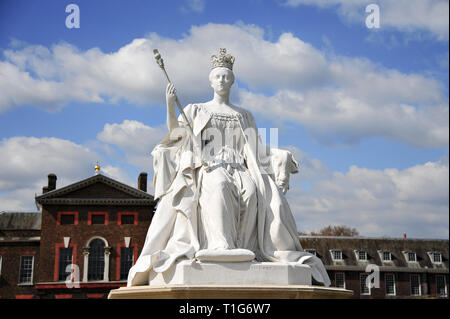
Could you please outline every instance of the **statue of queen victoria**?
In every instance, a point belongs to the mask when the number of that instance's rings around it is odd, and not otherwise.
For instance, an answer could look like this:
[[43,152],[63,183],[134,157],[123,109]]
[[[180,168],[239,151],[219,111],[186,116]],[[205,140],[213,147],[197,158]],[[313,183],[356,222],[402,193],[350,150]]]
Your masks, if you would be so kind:
[[155,197],[159,202],[148,232],[144,246],[136,263],[129,271],[128,286],[148,285],[152,273],[163,273],[182,260],[229,263],[248,262],[261,262],[296,263],[310,266],[313,279],[328,287],[330,280],[320,259],[302,249],[298,236],[296,224],[285,195],[289,187],[289,175],[298,171],[298,164],[290,152],[264,146],[259,135],[253,116],[249,111],[231,104],[229,100],[230,91],[234,81],[233,66],[235,58],[226,54],[226,49],[220,49],[220,54],[211,56],[212,68],[208,77],[215,94],[210,102],[190,104],[185,107],[178,118],[175,111],[176,93],[174,86],[169,82],[166,91],[168,135],[152,151],[154,170],[154,183]]

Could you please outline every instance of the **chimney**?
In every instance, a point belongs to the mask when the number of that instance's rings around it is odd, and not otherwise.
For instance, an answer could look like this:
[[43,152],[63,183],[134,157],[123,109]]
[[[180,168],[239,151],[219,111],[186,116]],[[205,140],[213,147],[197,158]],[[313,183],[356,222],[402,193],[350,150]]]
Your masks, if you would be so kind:
[[147,192],[147,173],[143,172],[141,172],[138,178],[138,189],[142,191]]
[[57,177],[54,173],[48,175],[48,182],[47,191],[51,191],[56,189],[56,183]]

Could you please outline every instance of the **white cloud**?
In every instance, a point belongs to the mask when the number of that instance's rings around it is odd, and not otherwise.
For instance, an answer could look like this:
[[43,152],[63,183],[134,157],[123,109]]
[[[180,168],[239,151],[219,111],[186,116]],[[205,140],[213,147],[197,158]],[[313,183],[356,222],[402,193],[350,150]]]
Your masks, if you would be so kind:
[[181,8],[182,11],[187,13],[189,12],[193,12],[200,13],[204,11],[206,4],[206,0],[185,0],[185,6],[184,4]]
[[[448,99],[441,84],[432,78],[417,74],[407,74],[391,69],[386,69],[366,59],[327,56],[317,49],[290,33],[284,33],[274,42],[265,40],[263,30],[256,26],[239,23],[234,25],[210,24],[192,27],[189,34],[178,40],[161,37],[154,33],[143,39],[137,39],[115,52],[107,54],[95,48],[83,52],[67,44],[59,44],[49,48],[34,46],[4,51],[7,60],[0,62],[0,110],[31,103],[53,111],[72,101],[99,102],[106,101],[113,102],[123,99],[140,104],[164,104],[164,76],[154,60],[152,49],[158,48],[165,62],[166,68],[179,93],[180,100],[185,104],[207,100],[212,96],[207,77],[210,67],[210,55],[225,46],[236,58],[234,70],[238,79],[247,85],[250,91],[239,94],[242,106],[252,108],[254,112],[270,113],[271,118],[278,115],[283,119],[291,119],[307,127],[310,133],[327,142],[355,142],[362,138],[375,136],[399,140],[419,147],[440,147],[448,145]],[[275,92],[270,98],[260,92],[268,90]]]
[[[306,231],[316,231],[328,225],[346,225],[357,228],[362,236],[389,236],[398,237],[405,233],[410,237],[430,237],[449,238],[449,218],[448,213],[449,191],[449,171],[448,157],[436,162],[430,162],[402,170],[392,169],[379,170],[369,169],[352,166],[346,173],[336,172],[331,172],[323,165],[315,165],[322,170],[313,170],[315,178],[311,188],[304,189],[299,182],[304,181],[304,173],[308,177],[308,166],[293,176],[291,189],[288,193],[288,200],[295,217],[299,230]],[[304,160],[314,161],[304,154]]]
[[[101,160],[101,156],[88,148],[70,141],[56,138],[14,137],[7,139],[3,139],[0,143],[0,153],[5,160],[0,162],[0,210],[35,210],[34,198],[36,194],[42,194],[42,187],[47,185],[47,174],[52,173],[57,174],[57,188],[65,186],[93,175],[96,161]],[[127,174],[120,168],[105,164],[104,173],[124,183],[132,183]]]
[[152,159],[150,154],[156,144],[162,140],[167,133],[167,127],[158,127],[154,128],[137,121],[125,120],[120,124],[105,124],[103,131],[98,134],[97,137],[100,141],[116,146],[125,153],[125,157],[126,161],[142,170],[148,171],[152,171]]
[[380,9],[380,13],[381,29],[386,28],[391,28],[410,33],[421,31],[426,31],[433,35],[437,40],[448,41],[449,37],[449,0],[379,0],[375,1],[367,0],[287,0],[284,4],[288,6],[311,5],[317,6],[323,8],[336,8],[339,15],[352,22],[359,22],[362,26],[366,17],[365,9],[367,5],[374,3],[379,5]]

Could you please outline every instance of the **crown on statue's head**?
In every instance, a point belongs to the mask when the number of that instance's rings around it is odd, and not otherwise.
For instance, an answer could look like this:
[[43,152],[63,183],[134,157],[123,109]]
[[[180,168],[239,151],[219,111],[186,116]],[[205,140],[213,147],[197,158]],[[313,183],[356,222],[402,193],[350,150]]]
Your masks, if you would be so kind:
[[219,56],[213,55],[211,57],[211,69],[213,69],[219,67],[224,67],[230,69],[228,70],[232,70],[235,59],[233,56],[229,55],[226,54],[226,49],[224,48],[220,48],[219,52]]

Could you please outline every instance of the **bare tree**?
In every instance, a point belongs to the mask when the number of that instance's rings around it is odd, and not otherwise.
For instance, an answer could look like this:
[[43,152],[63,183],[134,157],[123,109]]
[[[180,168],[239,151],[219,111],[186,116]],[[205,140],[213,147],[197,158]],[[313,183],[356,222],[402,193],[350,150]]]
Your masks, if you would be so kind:
[[315,236],[347,236],[351,237],[358,236],[359,234],[358,230],[356,228],[352,228],[344,225],[334,226],[330,225],[328,226],[323,228],[317,232],[312,231],[310,235]]

